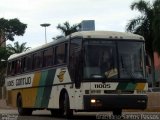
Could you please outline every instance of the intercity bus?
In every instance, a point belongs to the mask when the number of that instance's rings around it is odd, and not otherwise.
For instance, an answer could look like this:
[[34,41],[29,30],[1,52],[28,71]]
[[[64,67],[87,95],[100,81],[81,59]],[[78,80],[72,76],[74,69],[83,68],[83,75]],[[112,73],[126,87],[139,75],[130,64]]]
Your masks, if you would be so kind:
[[11,55],[8,60],[7,75],[5,82],[7,90],[7,104],[18,108],[19,115],[31,115],[33,110],[42,109],[46,109],[51,111],[52,115],[57,116],[73,116],[73,111],[78,112],[84,111],[88,112],[95,111],[112,111],[114,115],[121,115],[124,108],[125,109],[145,109],[147,105],[147,97],[146,93],[148,89],[148,84],[146,80],[145,49],[144,38],[141,36],[129,33],[105,31],[83,31],[79,32],[76,32],[66,37],[61,38],[31,50],[18,54]]

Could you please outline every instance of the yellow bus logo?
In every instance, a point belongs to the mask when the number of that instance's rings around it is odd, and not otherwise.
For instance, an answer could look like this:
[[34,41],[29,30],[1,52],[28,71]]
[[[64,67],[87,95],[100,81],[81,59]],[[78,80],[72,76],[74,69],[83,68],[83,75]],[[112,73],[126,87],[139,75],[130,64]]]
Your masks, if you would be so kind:
[[58,77],[60,82],[63,82],[64,78],[64,75],[66,71],[64,70],[62,70],[58,73],[60,74],[56,76]]

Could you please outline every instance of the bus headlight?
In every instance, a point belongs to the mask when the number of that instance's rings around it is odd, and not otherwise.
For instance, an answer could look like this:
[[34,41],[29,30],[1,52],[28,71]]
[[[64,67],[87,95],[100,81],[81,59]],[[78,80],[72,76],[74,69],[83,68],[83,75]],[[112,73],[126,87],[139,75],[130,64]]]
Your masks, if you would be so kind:
[[92,98],[90,102],[91,102],[91,106],[94,107],[102,107],[103,105],[101,100]]
[[95,99],[91,99],[91,103],[96,103],[96,100]]

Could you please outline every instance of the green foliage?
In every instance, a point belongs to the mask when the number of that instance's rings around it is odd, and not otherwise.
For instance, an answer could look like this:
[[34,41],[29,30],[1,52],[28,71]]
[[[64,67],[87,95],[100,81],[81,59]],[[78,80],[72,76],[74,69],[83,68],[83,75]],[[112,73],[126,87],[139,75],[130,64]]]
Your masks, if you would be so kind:
[[12,54],[17,53],[21,53],[26,51],[30,49],[30,47],[26,47],[26,42],[21,44],[18,43],[20,42],[15,42],[13,47],[11,44],[8,44],[7,46],[7,50]]
[[7,50],[6,49],[5,47],[0,47],[0,60],[4,61],[7,60],[11,53]]
[[78,31],[78,29],[79,25],[76,24],[72,26],[70,26],[69,22],[66,21],[63,25],[59,24],[58,23],[57,29],[60,29],[65,36],[70,35],[70,34]]
[[11,44],[7,45],[7,47],[0,47],[0,86],[3,86],[5,77],[7,62],[7,60],[10,55],[16,53],[20,53],[25,51],[29,49],[31,47],[26,47],[26,43],[19,44],[18,42],[15,42],[13,47]]
[[26,27],[27,29],[27,25],[23,23],[20,22],[17,18],[8,20],[3,18],[0,18],[0,38],[2,38],[5,40],[1,41],[0,45],[7,40],[9,40],[14,41],[14,37],[15,35],[20,36],[22,36],[25,32]]
[[154,36],[154,42],[153,43],[154,51],[157,51],[159,54],[160,57],[160,0],[156,0],[153,5],[154,7],[154,15],[155,17],[153,22]]
[[5,47],[0,47],[0,85],[1,87],[4,83],[4,80],[6,71],[7,61],[6,61],[10,55],[9,51],[7,51]]
[[160,44],[158,44],[160,39],[159,40],[160,30],[160,20],[159,22],[160,16],[159,17],[160,11],[160,0],[156,0],[152,3],[154,4],[149,4],[151,3],[144,0],[139,0],[141,1],[132,3],[131,8],[133,10],[138,10],[141,14],[142,15],[137,17],[137,18],[130,20],[131,21],[127,24],[126,29],[129,33],[130,32],[141,35],[145,38],[146,51],[148,55],[149,55],[152,60],[153,58],[153,51],[156,50],[156,51],[158,50],[160,54]]
[[[8,40],[14,41],[14,37],[15,35],[20,36],[22,36],[24,34],[27,27],[27,25],[23,23],[20,22],[17,18],[8,20],[3,18],[0,18],[0,85],[1,87],[4,83],[4,80],[6,71],[7,61],[8,58],[11,54],[16,53],[14,51],[10,49],[11,47],[9,44],[10,48],[9,47],[5,48],[6,47],[1,47],[2,44]],[[21,45],[18,44],[18,42],[14,44],[18,46],[14,46],[20,49],[19,50],[18,52],[24,51],[29,48],[26,48],[25,45],[27,43],[24,43]]]

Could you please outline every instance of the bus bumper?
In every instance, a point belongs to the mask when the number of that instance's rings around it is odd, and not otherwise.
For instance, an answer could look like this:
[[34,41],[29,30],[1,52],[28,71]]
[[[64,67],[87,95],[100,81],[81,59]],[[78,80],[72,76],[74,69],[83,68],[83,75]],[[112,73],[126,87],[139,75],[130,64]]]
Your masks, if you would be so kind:
[[84,101],[84,109],[87,110],[111,110],[119,108],[122,109],[146,109],[147,105],[148,98],[147,95],[85,95],[83,99]]

